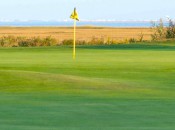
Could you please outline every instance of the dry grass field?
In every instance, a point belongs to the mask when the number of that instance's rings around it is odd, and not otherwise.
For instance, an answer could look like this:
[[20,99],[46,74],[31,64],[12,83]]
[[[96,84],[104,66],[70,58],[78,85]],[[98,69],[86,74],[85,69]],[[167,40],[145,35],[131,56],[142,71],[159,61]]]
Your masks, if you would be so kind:
[[[145,36],[143,38],[144,40],[148,40],[151,38],[150,35],[152,33],[150,28],[113,28],[105,27],[107,28],[101,27],[78,27],[77,30],[77,40],[83,40],[88,41],[92,39],[93,38],[102,38],[107,39],[109,38],[115,40],[121,40],[125,39],[134,38],[138,39],[140,37],[141,33]],[[30,38],[31,37],[35,37],[40,36],[41,38],[44,37],[51,36],[54,38],[55,38],[60,41],[67,39],[72,39],[73,32],[73,28],[69,27],[0,27],[0,37],[3,36],[7,36],[11,35],[16,36],[22,36]]]

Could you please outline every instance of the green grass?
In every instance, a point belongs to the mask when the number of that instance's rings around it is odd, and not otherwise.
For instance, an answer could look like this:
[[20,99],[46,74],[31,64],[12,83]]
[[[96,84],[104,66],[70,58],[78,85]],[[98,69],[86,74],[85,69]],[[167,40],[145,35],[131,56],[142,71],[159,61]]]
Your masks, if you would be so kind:
[[68,47],[53,47],[31,48],[0,48],[0,130],[171,130],[175,129],[175,68],[175,48],[172,43],[165,46],[161,44],[156,44],[152,46],[150,44],[136,45],[99,46],[79,46],[77,49],[77,59],[72,61],[72,48]]

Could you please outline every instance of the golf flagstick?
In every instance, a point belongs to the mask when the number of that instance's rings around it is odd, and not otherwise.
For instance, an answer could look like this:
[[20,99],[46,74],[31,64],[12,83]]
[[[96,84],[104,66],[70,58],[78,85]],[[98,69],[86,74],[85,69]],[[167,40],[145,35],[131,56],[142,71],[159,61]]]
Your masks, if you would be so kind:
[[77,58],[76,57],[76,20],[74,18],[74,36],[73,49],[73,59]]
[[74,31],[73,44],[73,59],[77,58],[76,57],[76,21],[80,21],[79,20],[78,14],[75,7],[74,10],[70,17],[70,18],[74,20]]

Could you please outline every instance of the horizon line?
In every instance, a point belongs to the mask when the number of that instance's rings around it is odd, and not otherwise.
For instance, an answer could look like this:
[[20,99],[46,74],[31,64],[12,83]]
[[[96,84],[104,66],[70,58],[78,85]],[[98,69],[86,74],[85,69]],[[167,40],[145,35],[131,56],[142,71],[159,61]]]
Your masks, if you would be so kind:
[[[80,18],[80,22],[156,22],[160,21],[160,19],[158,20],[119,20],[105,19],[90,20],[83,19],[81,20]],[[10,20],[0,19],[0,22],[8,23],[9,22],[72,22],[71,18],[69,21],[69,19],[61,20]],[[168,19],[164,20],[166,19],[161,19],[165,22],[166,22],[170,21]],[[173,21],[175,21],[174,19]]]

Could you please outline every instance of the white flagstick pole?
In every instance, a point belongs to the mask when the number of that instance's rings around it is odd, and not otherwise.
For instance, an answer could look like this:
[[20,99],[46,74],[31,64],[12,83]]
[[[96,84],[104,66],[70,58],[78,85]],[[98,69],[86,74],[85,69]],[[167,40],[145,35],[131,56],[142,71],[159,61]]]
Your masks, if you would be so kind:
[[74,37],[73,50],[73,59],[77,58],[76,57],[76,20],[74,18]]

